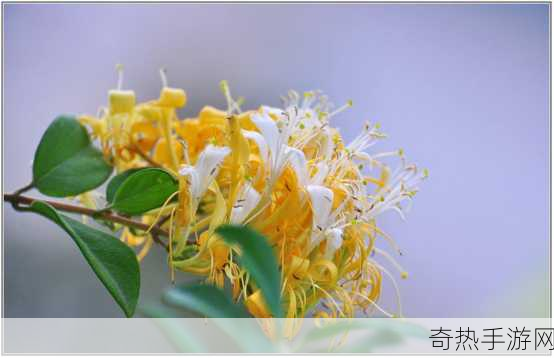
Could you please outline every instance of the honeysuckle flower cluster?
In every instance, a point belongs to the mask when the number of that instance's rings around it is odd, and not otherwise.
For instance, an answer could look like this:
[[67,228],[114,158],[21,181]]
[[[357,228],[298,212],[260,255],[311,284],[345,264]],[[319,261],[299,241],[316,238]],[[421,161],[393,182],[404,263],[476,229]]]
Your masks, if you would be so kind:
[[[195,118],[178,119],[177,110],[185,106],[187,99],[184,90],[169,87],[162,70],[163,87],[159,99],[137,104],[134,92],[120,89],[109,91],[109,108],[102,108],[97,116],[82,115],[79,119],[100,143],[106,159],[113,163],[118,172],[152,165],[163,167],[178,180],[179,188],[161,208],[146,213],[141,219],[145,224],[157,224],[169,232],[169,265],[173,269],[204,276],[207,281],[222,288],[227,280],[235,300],[243,302],[255,317],[270,317],[261,293],[237,263],[236,254],[213,232],[221,223],[247,224],[267,237],[280,266],[282,278],[281,301],[287,317],[303,317],[309,314],[319,317],[351,317],[360,312],[370,313],[376,310],[387,316],[400,315],[400,307],[391,314],[379,305],[383,277],[391,279],[396,288],[395,276],[405,278],[407,274],[387,251],[376,246],[378,242],[388,243],[394,254],[401,253],[394,241],[377,226],[377,216],[392,209],[402,217],[427,173],[407,161],[402,150],[375,153],[368,151],[385,137],[376,123],[365,123],[360,134],[351,143],[345,143],[338,130],[331,125],[343,110],[351,106],[351,101],[336,110],[322,93],[312,90],[301,95],[291,90],[284,99],[282,109],[265,106],[243,112],[241,100],[234,100],[225,81],[220,84],[228,107],[222,110],[206,105]],[[121,240],[133,247],[140,247],[139,260],[147,254],[153,242],[152,234],[122,229]],[[93,198],[88,193],[79,197],[85,205],[95,207]],[[391,273],[381,264],[388,260],[400,273]],[[385,162],[396,163],[394,168]]]

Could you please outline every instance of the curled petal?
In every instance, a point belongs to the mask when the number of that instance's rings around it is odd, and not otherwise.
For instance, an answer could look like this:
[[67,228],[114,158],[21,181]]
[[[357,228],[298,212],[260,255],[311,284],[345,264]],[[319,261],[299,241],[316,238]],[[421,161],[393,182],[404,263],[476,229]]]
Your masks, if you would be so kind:
[[308,180],[307,163],[304,153],[300,150],[292,147],[287,146],[285,149],[285,158],[286,162],[290,163],[291,166],[295,172],[300,183],[300,184],[304,186],[308,184]]
[[261,156],[264,163],[269,163],[269,154],[268,147],[267,143],[264,138],[260,133],[253,131],[251,131],[243,130],[242,133],[245,138],[252,140],[256,143],[257,146]]
[[217,147],[209,144],[200,155],[194,167],[187,165],[182,166],[178,173],[181,175],[190,177],[190,191],[194,201],[198,202],[204,194],[213,180],[217,175],[221,163],[226,156],[230,153],[230,149],[227,147]]
[[312,234],[311,249],[322,241],[324,232],[329,224],[329,218],[331,213],[334,194],[331,190],[323,186],[317,185],[308,185],[307,188],[310,198],[313,215]]
[[251,117],[252,122],[256,125],[267,144],[269,148],[271,155],[272,161],[275,163],[277,157],[279,152],[280,142],[280,134],[276,124],[274,120],[266,114],[254,113]]
[[242,191],[235,203],[231,211],[231,216],[230,221],[234,224],[239,224],[243,222],[250,213],[257,205],[261,197],[259,193],[247,182],[244,186]]

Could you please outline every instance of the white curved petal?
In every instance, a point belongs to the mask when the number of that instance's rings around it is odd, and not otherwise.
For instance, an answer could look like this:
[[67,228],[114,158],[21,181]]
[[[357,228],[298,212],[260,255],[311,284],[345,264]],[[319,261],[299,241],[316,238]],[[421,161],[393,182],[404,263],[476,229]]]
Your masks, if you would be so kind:
[[202,178],[212,176],[214,175],[214,169],[216,169],[226,156],[231,152],[230,148],[226,147],[217,147],[212,145],[208,145],[202,152],[196,162],[195,167],[199,174]]
[[313,229],[314,233],[318,234],[326,229],[329,223],[329,217],[331,213],[333,200],[334,195],[332,191],[325,187],[318,185],[308,185],[307,190],[309,194],[313,213]]
[[238,224],[243,223],[244,220],[251,212],[257,205],[261,197],[261,196],[248,182],[244,186],[231,211],[231,215],[230,219],[231,223]]
[[280,143],[280,134],[277,125],[273,119],[267,114],[254,113],[251,117],[252,122],[256,125],[267,144],[271,153],[272,159],[275,163],[275,160],[278,155]]
[[230,149],[227,147],[216,147],[212,145],[208,145],[200,155],[194,167],[187,165],[181,167],[178,174],[185,176],[189,176],[191,179],[191,184],[190,191],[194,201],[198,202],[204,194],[213,180],[217,175],[221,163],[226,156],[230,153]]
[[245,138],[252,140],[256,143],[260,152],[262,159],[266,165],[269,165],[269,155],[268,146],[266,141],[262,135],[260,133],[253,131],[242,130],[242,133]]
[[197,170],[193,167],[189,165],[184,165],[180,168],[179,173],[180,175],[185,177],[188,176],[190,185],[189,186],[189,191],[192,197],[195,198],[199,196],[200,186],[200,180],[198,176]]
[[303,186],[307,185],[309,177],[307,169],[307,162],[304,154],[301,150],[288,146],[285,149],[285,165],[288,161],[295,172],[300,183]]
[[199,197],[203,195],[212,181],[217,175],[221,163],[227,155],[231,152],[230,148],[226,147],[217,147],[212,145],[208,145],[203,151],[200,155],[196,164],[195,167],[197,170],[199,177],[201,181]]
[[179,170],[178,172],[181,176],[185,176],[190,175],[193,171],[194,173],[194,167],[193,167],[189,165],[182,165]]

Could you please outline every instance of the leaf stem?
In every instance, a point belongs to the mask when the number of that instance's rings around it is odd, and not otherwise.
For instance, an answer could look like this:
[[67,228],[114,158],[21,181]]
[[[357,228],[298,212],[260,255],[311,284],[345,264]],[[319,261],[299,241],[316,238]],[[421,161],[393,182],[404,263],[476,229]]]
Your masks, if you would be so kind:
[[143,159],[147,162],[154,167],[158,167],[162,168],[164,167],[155,161],[147,154],[135,143],[133,142],[131,146],[127,149],[129,149],[137,154]]
[[30,190],[34,187],[34,183],[32,182],[27,185],[17,190],[12,194],[18,196],[19,196],[23,193]]

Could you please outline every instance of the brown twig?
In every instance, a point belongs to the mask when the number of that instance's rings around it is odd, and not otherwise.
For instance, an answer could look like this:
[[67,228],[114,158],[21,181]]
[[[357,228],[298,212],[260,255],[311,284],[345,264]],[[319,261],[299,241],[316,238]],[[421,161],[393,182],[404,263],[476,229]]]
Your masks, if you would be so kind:
[[139,146],[135,143],[133,142],[131,146],[127,148],[137,154],[151,165],[155,167],[162,167],[160,164],[153,160],[150,156],[143,152]]
[[161,227],[162,227],[163,223],[164,224],[170,219],[171,215],[167,215],[165,216],[158,221],[157,225]]
[[[61,211],[80,214],[92,217],[99,218],[112,222],[139,229],[145,231],[149,229],[150,225],[140,222],[106,211],[99,211],[84,207],[58,202],[43,200],[56,209]],[[15,194],[3,194],[4,201],[17,205],[23,204],[28,205],[35,201],[40,201],[42,200]],[[154,235],[156,235],[168,237],[169,233],[156,225],[149,231]]]
[[153,233],[151,233],[152,238],[154,241],[155,242],[165,248],[166,251],[169,252],[169,245],[162,241],[158,235],[159,234]]

